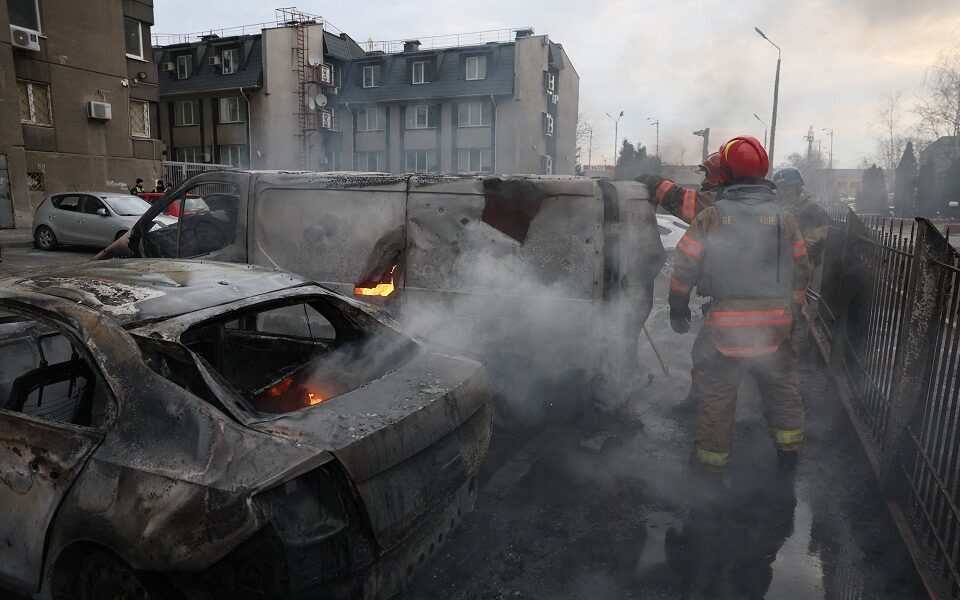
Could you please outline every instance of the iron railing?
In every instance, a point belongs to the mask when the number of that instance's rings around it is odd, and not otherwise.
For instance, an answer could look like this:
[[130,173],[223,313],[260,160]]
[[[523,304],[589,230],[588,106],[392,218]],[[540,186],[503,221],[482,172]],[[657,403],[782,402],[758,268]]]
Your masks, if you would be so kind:
[[960,256],[940,231],[926,219],[906,222],[849,213],[834,217],[835,226],[828,237],[820,280],[810,294],[814,300],[811,313],[812,331],[836,381],[842,399],[880,483],[880,488],[932,598],[957,598],[960,593],[960,373],[960,330],[957,322],[960,311]]
[[172,184],[171,188],[176,187],[191,177],[203,173],[211,171],[226,170],[235,169],[236,167],[224,164],[200,163],[181,162],[171,161],[163,161],[162,165],[164,182]]

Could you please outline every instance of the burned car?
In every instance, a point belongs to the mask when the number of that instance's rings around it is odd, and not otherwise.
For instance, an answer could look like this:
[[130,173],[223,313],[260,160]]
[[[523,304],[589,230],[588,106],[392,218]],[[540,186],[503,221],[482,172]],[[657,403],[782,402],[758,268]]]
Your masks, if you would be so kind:
[[0,586],[26,594],[45,593],[55,598],[166,597],[172,588],[214,588],[218,596],[351,598],[390,595],[445,541],[475,501],[476,475],[490,440],[491,409],[486,374],[477,362],[437,352],[405,334],[380,311],[304,279],[275,269],[195,261],[136,260],[99,262],[0,281],[0,554]]

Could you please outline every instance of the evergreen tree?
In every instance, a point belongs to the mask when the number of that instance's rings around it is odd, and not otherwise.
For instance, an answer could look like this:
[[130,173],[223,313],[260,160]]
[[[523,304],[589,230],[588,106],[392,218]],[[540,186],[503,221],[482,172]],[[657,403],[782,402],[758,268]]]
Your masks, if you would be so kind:
[[635,146],[627,140],[624,140],[616,163],[616,168],[614,178],[616,180],[631,180],[642,174],[656,174],[660,173],[660,160],[656,157],[648,156],[646,148],[639,143]]
[[861,185],[856,201],[857,211],[861,214],[876,214],[889,215],[889,209],[883,171],[875,163],[864,172]]
[[940,211],[938,208],[939,200],[936,194],[935,181],[935,169],[933,160],[929,159],[920,166],[916,187],[918,216],[930,218],[936,218]]
[[896,168],[895,183],[895,194],[894,201],[895,215],[909,217],[916,216],[917,212],[916,195],[918,168],[912,142],[908,142],[901,158]]

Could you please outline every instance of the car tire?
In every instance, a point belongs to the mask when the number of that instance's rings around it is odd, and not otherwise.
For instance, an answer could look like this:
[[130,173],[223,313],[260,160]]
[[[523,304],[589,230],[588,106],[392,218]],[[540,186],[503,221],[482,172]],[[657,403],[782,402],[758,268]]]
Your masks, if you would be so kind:
[[114,554],[103,551],[93,551],[82,558],[77,579],[76,599],[81,600],[98,600],[104,598],[123,598],[152,600],[183,597],[174,588],[166,583],[160,575],[136,570]]
[[121,237],[127,233],[127,230],[121,230],[116,234],[114,238],[114,242],[121,238]]
[[42,250],[47,251],[51,251],[56,249],[58,245],[57,239],[52,229],[46,226],[41,225],[36,229],[34,239],[36,246]]

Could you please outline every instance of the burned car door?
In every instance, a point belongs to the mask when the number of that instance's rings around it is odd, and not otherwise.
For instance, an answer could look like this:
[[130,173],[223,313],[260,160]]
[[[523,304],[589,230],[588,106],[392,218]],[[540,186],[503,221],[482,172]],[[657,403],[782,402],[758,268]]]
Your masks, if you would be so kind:
[[[159,201],[150,208],[136,225],[130,239],[130,246],[139,256],[153,258],[202,258],[232,262],[246,262],[246,218],[242,200],[242,187],[239,183],[216,180],[199,180],[194,184],[180,189],[169,197]],[[153,222],[155,218],[173,206],[180,219],[168,225]]]
[[102,439],[100,428],[106,419],[110,396],[106,387],[77,341],[58,329],[31,317],[14,315],[0,320],[0,507],[0,577],[8,586],[30,592],[38,590],[44,557],[46,534],[57,510],[85,463]]

